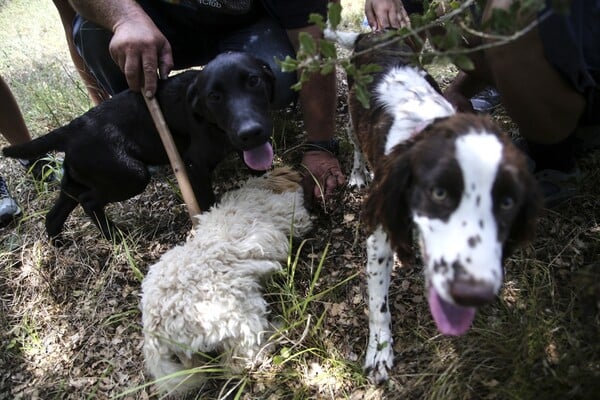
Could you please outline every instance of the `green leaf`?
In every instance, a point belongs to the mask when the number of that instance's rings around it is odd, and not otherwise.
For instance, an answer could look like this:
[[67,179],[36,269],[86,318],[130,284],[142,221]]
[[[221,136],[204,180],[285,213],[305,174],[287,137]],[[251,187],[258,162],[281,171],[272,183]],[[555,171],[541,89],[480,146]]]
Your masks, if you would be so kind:
[[440,50],[444,49],[443,45],[444,39],[444,37],[440,35],[431,35],[431,36],[429,39],[431,46],[435,49],[440,49]]
[[364,108],[369,109],[370,107],[370,95],[365,85],[361,83],[357,82],[355,85],[356,95],[361,104]]
[[311,13],[309,16],[309,23],[317,25],[321,30],[325,29],[325,23],[322,15],[317,13]]
[[341,2],[335,3],[330,2],[328,5],[328,20],[331,27],[331,29],[335,30],[340,23],[341,21],[341,17],[342,7]]
[[446,28],[443,38],[441,42],[442,49],[447,50],[455,49],[459,47],[462,41],[462,33],[457,26],[449,24]]
[[284,362],[284,358],[278,355],[274,355],[276,356],[273,356],[272,361],[274,365],[280,365]]
[[280,351],[280,355],[285,359],[289,358],[291,355],[291,353],[290,348],[286,347],[283,347]]
[[417,28],[423,25],[424,23],[424,19],[421,15],[417,13],[412,13],[414,14],[409,15],[409,20],[410,18],[411,25],[413,28]]
[[434,62],[435,57],[432,53],[426,52],[428,53],[423,53],[421,56],[421,63],[425,65],[426,65],[430,64]]
[[321,69],[321,73],[322,75],[326,75],[334,71],[335,69],[335,64],[333,63],[328,63],[324,65],[323,65]]
[[315,41],[310,34],[309,34],[305,32],[300,32],[298,37],[299,37],[300,46],[302,50],[308,54],[313,55],[317,54],[316,53],[316,45]]
[[334,44],[326,40],[320,40],[319,43],[321,51],[321,54],[325,57],[331,59],[336,59],[337,55],[336,48]]
[[295,83],[295,84],[291,86],[291,89],[295,91],[300,91],[302,87],[302,83],[303,83],[300,79],[299,81]]
[[298,68],[298,61],[294,59],[288,55],[283,61],[281,60],[276,60],[277,62],[280,66],[282,71],[285,72],[292,72],[297,70]]
[[382,67],[380,65],[371,63],[372,64],[366,64],[360,67],[360,73],[369,74],[375,73],[381,71],[382,69]]
[[467,55],[463,54],[458,54],[452,58],[452,62],[460,69],[464,71],[468,71],[473,70],[475,66],[473,62]]
[[452,63],[452,58],[449,56],[445,54],[440,54],[442,55],[433,55],[430,61],[430,63],[440,65],[446,65]]
[[339,63],[342,68],[347,71],[351,70],[353,66],[350,61],[349,59],[341,59]]

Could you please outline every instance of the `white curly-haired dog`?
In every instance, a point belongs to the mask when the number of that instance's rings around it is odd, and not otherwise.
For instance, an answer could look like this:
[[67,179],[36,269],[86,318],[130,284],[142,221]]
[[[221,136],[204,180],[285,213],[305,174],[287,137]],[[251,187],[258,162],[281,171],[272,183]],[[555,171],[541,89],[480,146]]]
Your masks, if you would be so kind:
[[267,304],[262,295],[262,281],[282,268],[280,262],[285,261],[289,255],[290,235],[297,237],[307,233],[311,226],[310,215],[304,206],[300,174],[288,168],[281,167],[262,176],[249,178],[241,188],[224,194],[220,203],[201,215],[194,233],[184,245],[178,246],[165,253],[158,262],[151,266],[142,284],[141,304],[144,340],[143,349],[147,368],[163,392],[182,393],[198,387],[206,380],[206,374],[178,372],[205,365],[209,359],[202,355],[218,356],[221,364],[236,371],[252,365],[272,330],[268,320]]

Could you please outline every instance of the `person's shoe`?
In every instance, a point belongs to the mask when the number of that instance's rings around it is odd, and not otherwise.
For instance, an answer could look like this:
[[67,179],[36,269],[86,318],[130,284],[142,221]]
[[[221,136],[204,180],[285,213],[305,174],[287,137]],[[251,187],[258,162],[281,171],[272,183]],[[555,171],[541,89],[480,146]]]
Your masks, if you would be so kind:
[[490,86],[485,88],[471,98],[470,101],[474,110],[481,113],[488,113],[492,111],[501,104],[501,99],[500,95],[495,88]]
[[551,169],[545,169],[534,173],[534,177],[537,181],[543,194],[544,201],[546,208],[554,208],[577,194],[582,177],[582,173],[576,165],[572,170],[567,172]]
[[28,173],[30,173],[36,181],[46,183],[54,182],[58,181],[57,174],[56,176],[57,165],[54,159],[48,155],[33,160],[20,159],[18,160]]
[[6,225],[21,215],[21,210],[17,203],[11,196],[6,183],[2,177],[0,177],[0,228]]

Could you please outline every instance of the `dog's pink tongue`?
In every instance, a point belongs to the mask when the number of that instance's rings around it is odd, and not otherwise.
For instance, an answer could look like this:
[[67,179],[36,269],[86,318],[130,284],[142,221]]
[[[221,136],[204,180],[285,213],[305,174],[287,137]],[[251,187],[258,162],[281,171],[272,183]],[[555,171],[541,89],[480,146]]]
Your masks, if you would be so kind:
[[268,142],[253,149],[249,150],[243,152],[243,159],[247,166],[254,170],[262,171],[270,168],[273,162],[273,150],[271,144]]
[[451,304],[442,299],[433,287],[429,287],[428,300],[431,313],[439,331],[444,335],[457,336],[461,335],[467,332],[471,325],[477,309],[470,307],[463,307]]

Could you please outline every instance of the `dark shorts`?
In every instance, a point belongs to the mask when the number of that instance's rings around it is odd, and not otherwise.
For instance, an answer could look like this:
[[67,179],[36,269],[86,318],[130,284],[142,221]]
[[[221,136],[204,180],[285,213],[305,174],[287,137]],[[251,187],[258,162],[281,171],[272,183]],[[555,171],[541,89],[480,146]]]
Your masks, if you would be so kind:
[[572,0],[568,14],[562,14],[550,11],[548,7],[540,13],[540,21],[539,29],[546,56],[549,61],[577,91],[583,94],[587,100],[587,110],[583,118],[583,123],[600,123],[600,91],[598,87],[600,82],[600,0]]
[[[276,76],[275,100],[274,107],[283,108],[296,99],[297,93],[290,88],[297,80],[295,73],[283,73],[275,60],[282,60],[288,55],[294,57],[295,53],[285,30],[308,26],[308,15],[313,12],[325,13],[326,9],[326,1],[307,0],[281,1],[264,1],[264,7],[260,5],[251,14],[240,16],[226,16],[204,12],[195,12],[185,7],[154,0],[137,0],[171,44],[176,71],[194,66],[204,65],[218,54],[227,51],[241,51],[250,53],[269,64]],[[109,44],[112,37],[112,33],[77,15],[74,22],[74,39],[77,49],[103,89],[113,95],[128,88],[124,75],[109,54]]]
[[311,13],[317,13],[326,16],[328,0],[298,0],[260,0],[268,14],[280,22],[283,27],[287,29],[295,29],[307,26],[309,17]]

